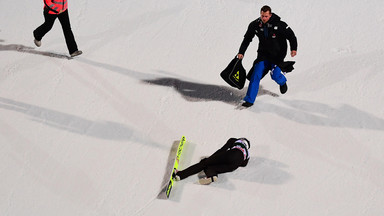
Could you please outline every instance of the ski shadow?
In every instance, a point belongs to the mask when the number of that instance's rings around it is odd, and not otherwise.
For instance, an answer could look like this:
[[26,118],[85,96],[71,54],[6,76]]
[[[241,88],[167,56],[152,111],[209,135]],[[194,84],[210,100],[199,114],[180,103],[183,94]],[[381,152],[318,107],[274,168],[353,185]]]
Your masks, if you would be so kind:
[[166,193],[168,184],[170,180],[170,177],[173,171],[172,169],[174,165],[176,152],[177,152],[179,141],[177,140],[173,142],[171,149],[168,156],[167,162],[167,166],[166,166],[163,178],[161,185],[161,189],[158,195],[157,194],[157,199],[167,199]]
[[[180,140],[175,140],[172,145],[171,149],[168,156],[167,163],[164,174],[163,179],[161,184],[161,188],[159,194],[157,195],[157,199],[168,199],[166,195],[167,187],[170,180],[170,177],[173,171],[172,169],[173,169],[175,162],[175,158]],[[194,153],[196,144],[186,141],[183,152],[181,154],[182,159],[179,164],[179,169],[183,167],[187,167],[187,164],[191,164],[191,156]],[[172,188],[172,194],[170,198],[170,200],[178,202],[182,199],[181,198],[183,191],[183,185],[181,182],[177,182],[178,187]],[[184,152],[189,152],[186,156]]]
[[132,128],[116,122],[106,121],[94,121],[74,115],[68,114],[61,112],[44,108],[37,106],[15,101],[13,100],[0,97],[0,108],[21,113],[31,117],[31,120],[54,128],[86,136],[88,136],[106,140],[129,141],[144,143],[160,148],[165,148],[165,147],[151,141]]
[[[184,81],[179,79],[168,77],[159,78],[152,80],[141,80],[145,83],[155,85],[171,87],[181,94],[185,100],[193,102],[208,101],[220,101],[229,104],[234,105],[238,105],[239,103],[244,97],[246,93],[246,88],[239,90],[230,87],[214,85],[210,84],[204,84],[193,82]],[[274,93],[264,89],[260,85],[259,95],[270,95],[274,97],[278,97],[278,95]]]
[[[20,44],[0,44],[0,51],[14,51],[24,53],[26,53],[38,55],[50,57],[63,59],[67,59],[69,60],[73,58],[63,54],[59,54],[45,51],[38,51],[33,48],[34,47],[30,47]],[[0,40],[0,42],[4,42],[4,40]]]

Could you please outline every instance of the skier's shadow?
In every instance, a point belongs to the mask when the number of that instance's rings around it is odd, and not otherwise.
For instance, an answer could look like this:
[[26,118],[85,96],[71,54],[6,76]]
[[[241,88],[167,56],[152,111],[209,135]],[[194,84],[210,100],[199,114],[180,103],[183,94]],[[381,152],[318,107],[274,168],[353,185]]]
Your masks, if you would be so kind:
[[266,158],[260,157],[252,157],[248,164],[246,168],[241,170],[233,176],[233,178],[242,180],[250,182],[256,182],[262,184],[275,185],[279,185],[287,183],[287,182],[294,177],[287,171],[289,166],[281,162],[274,160]]
[[[34,47],[30,47],[20,44],[0,44],[0,51],[14,51],[19,52],[32,54],[45,56],[57,58],[66,59],[72,59],[72,58],[68,56],[63,54],[59,54],[45,51],[38,51],[33,48]],[[0,42],[4,42],[4,40],[0,40]]]
[[[238,180],[261,184],[270,185],[281,185],[286,183],[294,177],[286,170],[290,167],[282,163],[274,160],[258,157],[252,157],[246,167],[242,167],[232,172],[225,173],[219,174],[219,178],[217,184],[212,184],[211,186],[223,189],[230,190],[236,190],[236,186],[233,182],[232,179]],[[205,176],[204,171],[198,174],[199,178],[200,178]]]
[[[221,101],[233,105],[237,105],[244,97],[246,92],[246,88],[239,90],[230,87],[198,83],[185,81],[175,78],[166,77],[162,78],[158,78],[153,80],[143,80],[145,83],[158,85],[172,87],[182,95],[185,100],[194,102],[199,101]],[[259,95],[270,95],[274,97],[278,97],[278,95],[274,93],[264,89],[260,85]]]

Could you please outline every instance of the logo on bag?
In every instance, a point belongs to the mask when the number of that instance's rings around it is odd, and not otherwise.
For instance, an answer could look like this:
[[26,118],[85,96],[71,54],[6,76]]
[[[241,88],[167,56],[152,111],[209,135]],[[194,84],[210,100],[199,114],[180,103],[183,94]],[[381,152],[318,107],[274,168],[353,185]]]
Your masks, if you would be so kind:
[[234,80],[235,79],[238,83],[240,78],[239,72],[238,70],[233,76]]

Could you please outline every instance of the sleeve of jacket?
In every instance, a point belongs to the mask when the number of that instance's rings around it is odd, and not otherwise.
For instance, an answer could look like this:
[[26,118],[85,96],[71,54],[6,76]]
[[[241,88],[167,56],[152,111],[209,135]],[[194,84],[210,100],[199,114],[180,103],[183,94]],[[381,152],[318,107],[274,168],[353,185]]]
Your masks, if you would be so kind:
[[218,153],[228,151],[226,150],[234,146],[234,144],[237,139],[238,138],[230,138],[223,147],[222,147],[213,154],[211,156],[218,154]]
[[296,36],[295,35],[292,29],[284,22],[282,22],[282,26],[283,30],[285,36],[289,42],[290,46],[290,50],[292,51],[293,50],[297,50],[298,45]]
[[53,4],[52,0],[44,0],[44,3],[47,9],[56,13],[60,13],[58,11],[53,9],[54,3]]
[[244,36],[244,38],[239,49],[239,54],[240,54],[244,55],[250,43],[253,39],[255,35],[255,30],[256,21],[254,21],[250,23],[246,32]]

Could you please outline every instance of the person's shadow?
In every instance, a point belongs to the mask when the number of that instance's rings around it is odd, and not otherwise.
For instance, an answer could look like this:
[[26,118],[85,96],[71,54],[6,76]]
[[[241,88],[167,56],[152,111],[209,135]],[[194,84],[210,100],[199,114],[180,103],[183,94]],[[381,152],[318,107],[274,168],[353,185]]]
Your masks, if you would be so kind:
[[26,115],[32,121],[46,125],[56,129],[62,130],[85,136],[93,137],[99,139],[121,141],[132,141],[158,148],[165,149],[165,146],[149,139],[130,126],[113,121],[109,121],[91,120],[83,117],[54,110],[9,99],[0,97],[0,110],[7,110],[20,113]]
[[[234,88],[223,86],[208,84],[204,84],[193,82],[184,81],[179,79],[167,77],[150,80],[143,80],[144,84],[145,83],[156,85],[172,87],[182,95],[185,100],[194,102],[199,101],[221,101],[233,105],[237,105],[244,97],[246,93],[246,88],[239,90]],[[260,85],[259,94],[257,95],[270,95],[274,97],[278,97],[278,95],[274,93],[264,89]]]
[[[281,162],[266,158],[258,157],[252,157],[246,167],[240,167],[236,170],[232,172],[219,174],[219,178],[217,184],[212,184],[211,186],[223,189],[230,190],[236,190],[236,186],[233,182],[232,179],[238,180],[266,185],[281,185],[285,184],[295,177],[289,173],[289,166]],[[199,173],[200,177],[204,177],[205,175],[203,172]]]
[[[45,56],[56,58],[67,59],[73,59],[67,55],[61,54],[45,51],[38,51],[33,48],[34,47],[30,47],[20,44],[0,44],[0,51],[12,51],[26,53]],[[0,40],[0,42],[4,42],[4,40]]]

